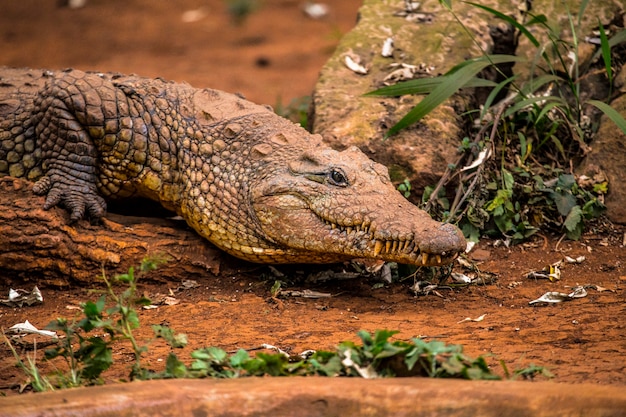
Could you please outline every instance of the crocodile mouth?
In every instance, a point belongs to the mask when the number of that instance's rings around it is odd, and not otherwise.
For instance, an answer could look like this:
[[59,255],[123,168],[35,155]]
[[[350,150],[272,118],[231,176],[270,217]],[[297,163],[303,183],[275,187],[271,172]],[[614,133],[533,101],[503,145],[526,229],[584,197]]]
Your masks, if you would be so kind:
[[450,224],[443,224],[434,220],[424,211],[404,212],[409,220],[405,222],[393,217],[388,220],[382,219],[372,219],[367,215],[342,205],[344,211],[353,211],[353,215],[343,219],[335,218],[332,207],[338,204],[311,204],[300,195],[291,192],[265,195],[253,202],[262,237],[269,247],[286,251],[280,262],[328,263],[343,261],[347,259],[367,258],[418,266],[441,266],[449,264],[455,260],[460,252],[465,250],[465,240],[459,229]]
[[457,248],[446,251],[436,252],[431,252],[420,248],[420,245],[415,241],[415,237],[413,233],[408,233],[404,236],[395,239],[391,238],[383,238],[377,235],[376,231],[372,224],[367,222],[351,226],[343,226],[328,220],[321,218],[320,219],[326,226],[330,233],[341,234],[344,239],[349,241],[366,242],[358,246],[364,246],[363,257],[367,257],[412,264],[420,266],[441,266],[449,264],[455,260],[461,251]]

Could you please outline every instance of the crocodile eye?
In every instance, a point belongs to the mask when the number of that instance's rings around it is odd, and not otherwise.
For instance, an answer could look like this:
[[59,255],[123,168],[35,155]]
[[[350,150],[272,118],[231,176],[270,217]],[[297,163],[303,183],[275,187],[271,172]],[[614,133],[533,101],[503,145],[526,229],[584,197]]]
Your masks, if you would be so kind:
[[330,171],[329,175],[330,183],[337,186],[346,186],[348,185],[348,181],[344,173],[339,170],[335,169],[334,169]]

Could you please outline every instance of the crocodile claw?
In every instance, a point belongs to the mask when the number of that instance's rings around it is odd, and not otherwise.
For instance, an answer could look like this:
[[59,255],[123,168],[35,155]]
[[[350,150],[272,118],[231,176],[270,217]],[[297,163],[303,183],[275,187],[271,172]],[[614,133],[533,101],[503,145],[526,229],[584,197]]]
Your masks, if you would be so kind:
[[68,184],[54,178],[57,175],[44,176],[34,184],[33,192],[38,195],[46,195],[46,199],[42,209],[47,210],[53,207],[58,206],[62,206],[70,211],[70,220],[73,222],[84,219],[87,212],[91,218],[98,219],[103,217],[106,212],[106,203],[104,199],[96,193],[97,191],[93,185],[77,180],[72,184]]

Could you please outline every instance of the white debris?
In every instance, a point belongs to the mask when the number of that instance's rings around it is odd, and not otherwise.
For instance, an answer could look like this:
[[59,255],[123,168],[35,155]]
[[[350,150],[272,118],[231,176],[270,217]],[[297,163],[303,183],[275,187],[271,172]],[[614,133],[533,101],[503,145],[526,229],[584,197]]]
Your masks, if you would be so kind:
[[360,58],[356,56],[346,55],[344,59],[344,62],[347,68],[358,74],[364,75],[368,73],[368,70],[361,63],[361,62]]
[[341,362],[344,367],[354,369],[362,378],[366,379],[370,379],[377,378],[379,375],[371,365],[369,365],[366,367],[362,367],[357,364],[351,359],[352,353],[352,349],[347,349],[344,353],[345,357],[343,358]]
[[321,3],[307,2],[303,7],[304,13],[309,17],[313,19],[321,19],[325,17],[329,14],[330,10],[329,6],[327,4]]
[[578,286],[573,288],[572,292],[568,294],[557,292],[547,292],[539,298],[529,302],[530,306],[537,303],[558,303],[572,300],[578,298],[582,298],[587,296],[587,292],[583,286]]
[[27,320],[22,323],[18,323],[10,327],[6,332],[10,332],[20,334],[26,333],[27,334],[37,334],[48,337],[54,338],[56,339],[58,337],[56,333],[57,332],[45,330],[39,330],[34,326]]
[[429,66],[423,63],[419,65],[414,65],[402,63],[395,63],[390,65],[390,67],[395,69],[384,78],[383,83],[386,85],[392,85],[402,81],[405,81],[413,79],[418,75],[422,74],[426,75],[430,73],[434,70],[434,66]]
[[19,289],[9,289],[8,299],[0,299],[0,303],[9,306],[14,306],[21,307],[25,305],[29,306],[35,304],[39,304],[43,303],[43,297],[40,291],[36,285],[31,292],[25,290]]
[[391,57],[393,56],[394,48],[394,41],[392,37],[388,37],[384,42],[382,47],[381,54],[384,57]]
[[473,279],[465,274],[462,273],[452,272],[451,277],[455,282],[464,284],[468,284],[472,283]]
[[576,258],[572,258],[568,256],[564,256],[566,257],[564,258],[567,263],[578,264],[579,264],[585,261],[586,259],[586,257],[584,256],[580,256]]
[[457,324],[465,322],[479,322],[483,321],[485,317],[488,314],[484,314],[474,319],[467,317],[464,319],[457,322]]
[[191,23],[199,21],[203,19],[207,14],[207,13],[205,9],[201,7],[201,8],[190,10],[188,10],[182,13],[181,18],[182,22],[187,23]]
[[460,172],[462,172],[470,170],[477,167],[486,161],[491,155],[491,148],[489,147],[485,147],[479,154],[476,160],[475,160],[469,165],[461,169]]

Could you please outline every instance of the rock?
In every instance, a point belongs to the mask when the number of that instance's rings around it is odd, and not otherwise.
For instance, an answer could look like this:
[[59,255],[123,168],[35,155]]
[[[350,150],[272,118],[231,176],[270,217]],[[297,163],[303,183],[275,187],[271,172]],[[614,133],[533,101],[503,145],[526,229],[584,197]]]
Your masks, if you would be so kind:
[[[607,217],[615,223],[626,224],[626,135],[612,122],[606,116],[602,116],[600,127],[591,145],[591,150],[577,170],[578,173],[593,177],[601,173],[608,179],[609,187],[605,200],[605,204],[607,208]],[[622,95],[610,104],[626,119],[626,96]]]
[[[353,145],[358,146],[373,159],[388,166],[393,181],[399,183],[408,177],[414,190],[420,194],[426,185],[436,184],[446,167],[457,158],[456,150],[463,135],[460,114],[477,106],[487,96],[478,91],[473,95],[457,95],[447,101],[419,122],[395,136],[384,141],[384,133],[405,115],[422,97],[405,96],[398,98],[364,97],[363,94],[383,86],[383,80],[396,68],[391,64],[407,64],[431,69],[430,75],[443,74],[453,66],[469,58],[481,56],[484,51],[491,53],[515,53],[531,62],[536,58],[537,48],[522,35],[516,52],[511,51],[513,39],[504,21],[496,19],[490,14],[463,2],[452,2],[452,10],[474,36],[474,41],[457,22],[454,15],[437,0],[423,1],[412,21],[401,15],[408,2],[399,1],[366,0],[360,11],[360,18],[355,28],[344,36],[335,53],[323,68],[313,94],[312,127],[316,133],[320,133],[331,146],[340,149]],[[612,22],[624,7],[616,2],[589,2],[582,17],[582,28],[579,36],[590,34],[600,20],[605,23]],[[537,0],[532,3],[532,13],[536,15],[545,14],[553,27],[560,28],[563,39],[571,38],[567,12],[560,0]],[[486,0],[479,3],[519,19],[527,1],[511,2],[507,0]],[[344,62],[347,56],[358,62],[367,73],[363,74],[349,69]],[[521,75],[520,80],[526,79],[529,65],[523,64],[508,69]],[[393,37],[394,50],[388,57],[381,54],[384,42]],[[588,60],[594,50],[581,42],[580,56],[582,61]],[[541,31],[528,26],[543,46],[549,41],[541,37]],[[577,19],[580,2],[569,5],[573,18]]]
[[[424,11],[433,21],[428,23],[413,23],[393,14],[403,10],[403,2],[366,1],[360,10],[360,19],[356,27],[343,38],[335,53],[322,70],[313,95],[313,129],[315,133],[320,133],[331,146],[341,149],[354,145],[358,146],[372,158],[388,166],[393,181],[400,182],[407,178],[412,182],[413,189],[421,190],[427,185],[434,184],[454,157],[461,133],[459,114],[467,108],[459,99],[452,100],[438,108],[420,123],[387,140],[383,138],[386,131],[415,105],[422,98],[406,96],[399,98],[363,97],[363,94],[383,86],[383,79],[396,69],[392,64],[401,63],[434,67],[433,75],[445,72],[454,64],[470,57],[469,50],[473,51],[474,57],[478,54],[467,37],[462,36],[462,29],[453,23],[453,16],[442,9],[438,2],[432,1],[423,7]],[[345,65],[346,55],[361,61],[368,71],[366,75],[355,73]],[[391,57],[383,57],[381,53],[384,42],[389,36],[394,38],[394,51]]]

